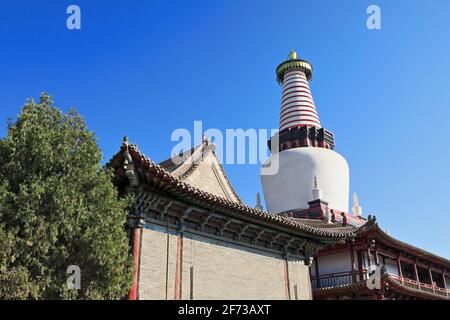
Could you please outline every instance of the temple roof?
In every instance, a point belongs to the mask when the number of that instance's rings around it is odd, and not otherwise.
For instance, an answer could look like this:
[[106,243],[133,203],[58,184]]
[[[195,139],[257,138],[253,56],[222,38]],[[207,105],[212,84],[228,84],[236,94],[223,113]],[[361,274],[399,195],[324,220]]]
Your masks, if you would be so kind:
[[194,186],[202,190],[235,202],[242,202],[230,182],[226,174],[222,165],[216,155],[215,150],[215,145],[211,143],[207,138],[201,144],[179,155],[177,159],[172,157],[159,163],[160,167],[165,170],[173,176]]
[[201,180],[192,182],[183,177],[189,170],[182,168],[183,164],[179,165],[171,165],[167,160],[157,164],[147,157],[139,150],[137,146],[124,141],[118,153],[114,155],[107,165],[115,170],[115,183],[122,186],[131,184],[125,173],[124,165],[124,161],[128,158],[139,174],[140,179],[157,190],[178,199],[198,205],[205,208],[226,213],[243,215],[243,217],[260,220],[262,222],[270,223],[276,226],[286,228],[295,233],[300,233],[305,236],[309,236],[326,240],[344,240],[355,235],[357,228],[353,226],[334,226],[329,228],[322,226],[318,227],[298,220],[293,218],[278,215],[251,207],[244,204],[240,201],[233,201],[226,197],[205,190],[194,184],[198,184]]
[[373,220],[374,223],[366,224],[359,228],[355,235],[358,237],[369,237],[374,239],[378,242],[382,243],[389,247],[391,247],[407,252],[412,255],[416,257],[421,259],[425,259],[433,262],[441,264],[450,270],[450,260],[409,244],[401,241],[395,238],[388,234],[379,227],[378,223],[369,216],[369,220]]

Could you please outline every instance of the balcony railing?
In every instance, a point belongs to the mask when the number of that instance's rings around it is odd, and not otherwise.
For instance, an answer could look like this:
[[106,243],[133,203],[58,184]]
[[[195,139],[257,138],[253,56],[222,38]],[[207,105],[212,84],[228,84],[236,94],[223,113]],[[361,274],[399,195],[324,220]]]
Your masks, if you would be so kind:
[[339,273],[334,273],[317,276],[312,277],[312,287],[315,288],[324,288],[335,287],[350,284],[352,283],[352,272],[341,272]]
[[[314,289],[321,288],[329,288],[352,284],[355,277],[356,282],[363,281],[367,278],[367,271],[363,270],[362,272],[357,271],[353,272],[352,271],[327,274],[316,276],[311,277],[312,286]],[[389,273],[390,277],[403,284],[409,287],[432,293],[437,294],[444,296],[450,297],[450,290],[437,286],[434,282],[433,284],[429,284],[417,281]]]
[[410,287],[424,291],[441,295],[446,296],[450,296],[450,290],[445,289],[447,288],[442,288],[438,286],[434,283],[433,284],[429,284],[399,276],[394,274],[390,274],[390,277],[409,287]]

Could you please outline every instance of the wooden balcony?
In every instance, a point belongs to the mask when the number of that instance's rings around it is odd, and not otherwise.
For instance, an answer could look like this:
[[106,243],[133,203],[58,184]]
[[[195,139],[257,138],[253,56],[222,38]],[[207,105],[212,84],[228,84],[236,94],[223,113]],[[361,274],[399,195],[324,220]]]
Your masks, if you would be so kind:
[[[318,276],[312,276],[311,279],[312,288],[315,289],[332,288],[350,285],[357,282],[364,281],[367,279],[367,271],[365,270],[362,272],[345,272],[326,274]],[[389,273],[389,277],[405,286],[430,293],[448,297],[450,297],[450,290],[437,286],[435,283],[431,284],[424,283]]]
[[434,283],[433,284],[429,284],[410,279],[393,274],[388,274],[391,278],[396,280],[406,286],[416,289],[428,292],[445,296],[450,296],[450,290],[445,289],[438,286]]
[[349,272],[345,272],[326,274],[318,276],[313,276],[311,279],[313,289],[322,288],[328,288],[346,285],[354,283],[353,282],[353,275],[351,271]]

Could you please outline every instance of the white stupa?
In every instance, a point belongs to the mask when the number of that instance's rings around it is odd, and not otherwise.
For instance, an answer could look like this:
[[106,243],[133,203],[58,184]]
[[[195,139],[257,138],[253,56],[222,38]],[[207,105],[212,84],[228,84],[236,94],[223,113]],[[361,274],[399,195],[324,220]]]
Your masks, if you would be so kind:
[[297,58],[297,54],[292,50],[288,60],[280,64],[277,68],[277,80],[283,87],[280,120],[280,130],[270,141],[272,156],[263,166],[261,170],[261,178],[267,210],[274,213],[279,213],[294,210],[301,210],[309,208],[308,202],[314,200],[312,195],[313,181],[320,181],[320,185],[322,200],[328,202],[328,207],[339,211],[348,212],[349,184],[349,168],[347,162],[341,155],[334,151],[334,138],[332,133],[321,127],[319,118],[308,83],[312,77],[312,67],[309,62]]

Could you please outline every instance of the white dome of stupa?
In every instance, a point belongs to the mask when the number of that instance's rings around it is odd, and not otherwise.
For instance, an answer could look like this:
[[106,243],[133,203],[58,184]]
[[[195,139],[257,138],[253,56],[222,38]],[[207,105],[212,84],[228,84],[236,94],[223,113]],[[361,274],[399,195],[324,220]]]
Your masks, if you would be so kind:
[[334,151],[329,149],[312,147],[300,147],[286,150],[272,155],[270,159],[263,165],[260,175],[267,209],[271,212],[278,213],[290,210],[305,209],[309,208],[308,202],[314,200],[312,192],[314,179],[316,176],[319,183],[319,187],[322,193],[322,199],[327,202],[330,208],[348,213],[349,186],[349,168],[347,162],[341,155]]

